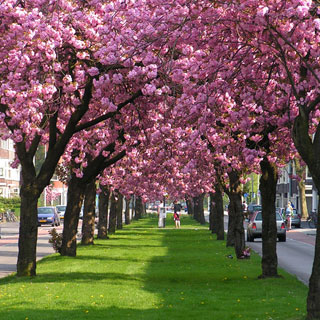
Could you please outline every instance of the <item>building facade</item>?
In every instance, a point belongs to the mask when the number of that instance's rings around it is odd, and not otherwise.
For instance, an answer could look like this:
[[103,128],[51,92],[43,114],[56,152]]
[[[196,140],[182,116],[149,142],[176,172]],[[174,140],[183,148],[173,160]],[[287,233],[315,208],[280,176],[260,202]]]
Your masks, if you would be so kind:
[[7,140],[0,140],[0,197],[10,198],[19,196],[20,176],[20,166],[16,169],[10,166],[12,162],[15,158],[15,153],[13,141],[9,139]]
[[[300,211],[300,202],[299,195],[298,182],[296,178],[296,174],[295,167],[291,161],[287,166],[281,169],[280,174],[277,186],[276,207],[284,208],[290,200],[298,211]],[[308,168],[306,169],[305,190],[308,213],[313,210],[317,210],[318,206],[318,193],[314,185],[311,177]]]

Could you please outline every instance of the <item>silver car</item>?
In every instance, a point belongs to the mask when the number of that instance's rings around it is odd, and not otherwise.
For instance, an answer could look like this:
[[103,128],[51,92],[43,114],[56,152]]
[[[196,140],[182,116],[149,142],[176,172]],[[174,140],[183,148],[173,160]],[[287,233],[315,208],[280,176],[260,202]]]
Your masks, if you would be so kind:
[[65,210],[66,212],[66,206],[64,205],[57,205],[56,207],[58,212],[60,215],[60,219],[63,220],[64,220]]
[[[262,213],[263,212],[259,211],[255,213],[254,214],[248,224],[247,229],[247,241],[249,242],[253,242],[255,238],[261,238],[262,236]],[[281,243],[286,241],[286,228],[285,223],[282,218],[278,212],[276,212],[277,235],[277,237]]]

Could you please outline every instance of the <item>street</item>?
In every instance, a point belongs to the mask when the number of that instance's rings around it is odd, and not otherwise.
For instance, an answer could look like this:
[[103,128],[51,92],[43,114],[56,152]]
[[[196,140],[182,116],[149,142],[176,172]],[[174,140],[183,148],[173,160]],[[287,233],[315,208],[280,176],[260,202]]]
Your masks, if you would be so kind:
[[[19,222],[10,222],[6,223],[1,223],[0,226],[1,230],[0,249],[0,277],[4,277],[16,271],[16,267],[18,250],[19,226]],[[53,227],[49,226],[43,226],[38,228],[37,255],[37,260],[41,259],[41,258],[50,254],[54,253],[54,251],[51,244],[48,243],[50,236],[47,232]],[[62,226],[56,227],[58,232],[62,232]]]
[[[316,229],[310,229],[305,221],[302,221],[302,228],[293,228],[287,232],[287,242],[277,242],[277,248],[278,266],[284,269],[291,274],[296,275],[299,280],[308,285],[310,276],[311,275],[314,256],[315,239]],[[262,254],[262,239],[254,239],[254,242],[246,242],[246,245],[250,247],[261,256]],[[228,215],[225,211],[225,232],[227,232]],[[206,214],[206,221],[209,222],[209,216]],[[245,231],[246,229],[246,222],[244,222]]]

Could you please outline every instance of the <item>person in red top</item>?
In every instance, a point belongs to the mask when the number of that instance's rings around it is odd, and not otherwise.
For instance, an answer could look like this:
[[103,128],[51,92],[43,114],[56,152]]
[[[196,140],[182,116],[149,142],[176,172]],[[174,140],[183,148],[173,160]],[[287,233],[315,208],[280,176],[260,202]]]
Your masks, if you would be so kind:
[[175,200],[174,205],[174,216],[173,216],[175,223],[175,228],[180,228],[180,217],[179,213],[181,209],[181,205],[179,208],[176,202]]

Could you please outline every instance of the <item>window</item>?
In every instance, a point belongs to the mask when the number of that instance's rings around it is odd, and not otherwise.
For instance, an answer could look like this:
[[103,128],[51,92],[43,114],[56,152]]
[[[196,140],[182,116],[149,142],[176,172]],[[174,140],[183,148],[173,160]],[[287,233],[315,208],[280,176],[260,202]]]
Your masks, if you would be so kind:
[[312,179],[312,177],[308,168],[307,166],[306,171],[306,176],[308,179]]
[[4,175],[4,169],[2,168],[0,168],[0,177],[3,177]]
[[8,141],[9,140],[1,140],[1,145],[0,143],[1,148],[6,149],[7,151],[8,147],[8,144],[9,146]]

